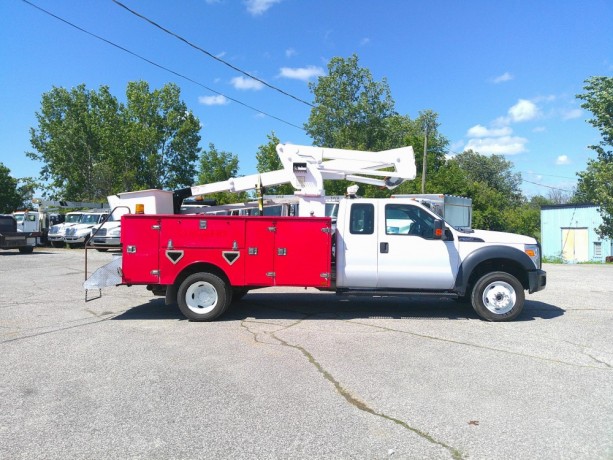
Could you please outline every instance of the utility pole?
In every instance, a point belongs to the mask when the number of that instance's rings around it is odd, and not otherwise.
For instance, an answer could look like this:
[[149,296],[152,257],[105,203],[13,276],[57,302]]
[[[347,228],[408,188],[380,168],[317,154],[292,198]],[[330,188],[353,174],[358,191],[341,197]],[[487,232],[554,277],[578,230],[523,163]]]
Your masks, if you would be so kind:
[[427,161],[427,152],[428,130],[429,124],[426,120],[425,127],[424,147],[423,158],[422,177],[421,194],[425,194],[426,171]]

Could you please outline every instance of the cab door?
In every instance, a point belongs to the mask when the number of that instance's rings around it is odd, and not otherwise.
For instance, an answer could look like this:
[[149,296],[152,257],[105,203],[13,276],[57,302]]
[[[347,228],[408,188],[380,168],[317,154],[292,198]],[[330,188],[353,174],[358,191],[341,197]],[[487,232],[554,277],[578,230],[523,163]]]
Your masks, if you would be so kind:
[[459,264],[459,257],[456,240],[447,241],[434,238],[434,223],[438,218],[422,208],[409,203],[400,203],[393,200],[381,200],[378,204],[380,218],[378,222],[378,265],[377,288],[433,290],[450,289],[454,286]]
[[337,230],[336,243],[336,270],[337,286],[341,288],[376,288],[378,273],[378,242],[376,222],[377,212],[376,201],[357,201],[349,203],[343,210],[344,215],[338,217],[343,226]]

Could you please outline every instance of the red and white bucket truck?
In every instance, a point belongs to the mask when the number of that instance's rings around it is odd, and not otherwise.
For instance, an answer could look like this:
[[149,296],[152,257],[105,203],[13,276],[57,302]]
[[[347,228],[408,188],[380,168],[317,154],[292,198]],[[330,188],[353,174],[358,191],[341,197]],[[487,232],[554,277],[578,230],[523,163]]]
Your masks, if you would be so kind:
[[[271,286],[303,286],[350,295],[440,295],[469,300],[480,317],[490,321],[510,321],[522,312],[526,290],[532,293],[546,288],[546,274],[541,268],[540,246],[533,238],[507,233],[455,229],[421,203],[411,198],[372,199],[347,197],[340,200],[335,232],[325,212],[324,179],[344,179],[392,188],[415,177],[414,155],[411,146],[377,153],[281,144],[276,149],[285,169],[171,192],[153,191],[136,199],[145,207],[145,214],[135,214],[129,194],[123,194],[132,212],[122,216],[122,256],[95,272],[84,284],[86,290],[113,285],[146,285],[155,295],[165,295],[167,303],[176,303],[187,318],[194,321],[210,321],[222,315],[231,302],[239,299],[252,289]],[[240,191],[290,182],[301,200],[298,217],[239,216],[170,214],[171,207],[176,213],[184,197],[223,191]]]

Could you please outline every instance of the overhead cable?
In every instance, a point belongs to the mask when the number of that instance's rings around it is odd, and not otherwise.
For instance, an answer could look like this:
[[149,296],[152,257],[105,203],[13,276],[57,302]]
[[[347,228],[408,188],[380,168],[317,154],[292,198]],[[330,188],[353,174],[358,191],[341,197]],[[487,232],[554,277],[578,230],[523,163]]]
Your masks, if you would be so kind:
[[304,128],[263,111],[247,104],[239,100],[226,95],[211,88],[191,78],[159,64],[132,51],[105,38],[88,31],[34,4],[27,0],[21,0],[25,3],[54,18],[82,32],[106,43],[129,54],[150,64],[158,68],[168,72],[178,77],[182,78],[211,92],[224,97],[229,100],[237,103],[249,109],[264,115],[288,125],[304,131]]
[[310,107],[314,107],[314,105],[279,88],[235,66],[195,44],[191,42],[183,37],[160,25],[154,21],[139,13],[131,9],[117,0],[111,0],[117,5],[123,8],[132,14],[140,18],[166,33],[178,39],[193,48],[201,52],[215,60],[252,79],[280,93],[306,105]]

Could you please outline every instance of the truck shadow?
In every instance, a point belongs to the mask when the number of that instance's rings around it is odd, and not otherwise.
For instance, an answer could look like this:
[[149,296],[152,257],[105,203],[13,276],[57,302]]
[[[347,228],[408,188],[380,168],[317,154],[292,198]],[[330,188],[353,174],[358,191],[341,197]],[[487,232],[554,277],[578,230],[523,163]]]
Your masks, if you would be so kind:
[[[232,305],[229,309],[219,320],[224,321],[243,320],[247,318],[264,319],[307,319],[311,320],[324,319],[390,319],[467,320],[481,320],[470,304],[460,303],[448,298],[425,298],[420,296],[398,297],[349,297],[315,294],[266,294],[250,293],[242,300]],[[553,305],[537,301],[527,300],[522,313],[515,321],[532,321],[538,319],[552,319],[563,315],[566,311]]]
[[0,256],[4,256],[7,257],[12,256],[29,257],[33,257],[37,256],[54,254],[53,252],[42,250],[37,248],[33,252],[29,253],[20,253],[17,249],[13,250],[4,250],[0,251]]
[[[332,294],[313,294],[307,293],[285,294],[271,294],[254,292],[247,295],[240,301],[232,304],[223,316],[216,320],[223,322],[242,321],[246,319],[267,320],[303,320],[396,319],[405,320],[416,319],[439,320],[480,320],[470,305],[443,298],[405,297],[345,297]],[[114,320],[186,320],[179,310],[177,306],[167,306],[162,298],[155,298],[148,302],[134,307],[115,317]],[[565,311],[558,307],[543,302],[526,300],[523,312],[515,321],[532,321],[538,319],[552,319],[563,315]]]

